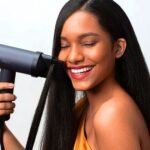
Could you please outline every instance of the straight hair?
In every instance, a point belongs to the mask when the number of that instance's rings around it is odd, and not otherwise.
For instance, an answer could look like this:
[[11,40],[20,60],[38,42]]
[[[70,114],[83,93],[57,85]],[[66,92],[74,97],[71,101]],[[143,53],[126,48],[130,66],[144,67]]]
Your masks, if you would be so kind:
[[[123,38],[126,40],[127,44],[126,50],[124,54],[121,58],[116,60],[116,79],[118,82],[132,97],[142,113],[149,131],[150,129],[150,78],[148,70],[140,47],[136,36],[132,26],[126,14],[119,5],[112,0],[69,0],[64,6],[60,12],[56,24],[54,36],[52,56],[57,59],[61,48],[60,37],[63,26],[68,17],[69,17],[74,13],[79,10],[92,13],[96,16],[98,20],[100,25],[109,33],[111,37],[114,41],[119,38]],[[76,136],[78,123],[75,116],[74,112],[75,100],[75,91],[69,78],[66,73],[64,65],[56,64],[50,69],[46,82],[46,88],[42,89],[48,91],[41,96],[40,101],[45,100],[48,94],[47,109],[46,116],[45,125],[41,147],[42,150],[72,150]],[[34,143],[34,139],[38,130],[33,130],[41,118],[36,114],[41,114],[43,109],[37,108],[30,132],[27,144],[27,147],[32,147]],[[47,79],[49,82],[47,83]]]

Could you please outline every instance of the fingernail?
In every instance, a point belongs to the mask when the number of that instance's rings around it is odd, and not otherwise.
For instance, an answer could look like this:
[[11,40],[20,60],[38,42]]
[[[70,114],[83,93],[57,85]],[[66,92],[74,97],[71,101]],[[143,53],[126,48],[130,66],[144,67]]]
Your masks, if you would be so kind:
[[14,88],[14,84],[10,83],[8,84],[9,88]]
[[16,101],[17,97],[15,94],[15,99]]

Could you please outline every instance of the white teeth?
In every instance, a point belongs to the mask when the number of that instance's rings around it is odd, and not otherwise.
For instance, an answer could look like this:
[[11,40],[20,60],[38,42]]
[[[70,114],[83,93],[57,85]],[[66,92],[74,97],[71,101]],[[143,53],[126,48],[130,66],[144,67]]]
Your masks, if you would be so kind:
[[72,74],[73,73],[76,73],[77,74],[86,72],[91,70],[93,68],[91,67],[84,67],[86,68],[76,69],[71,69]]

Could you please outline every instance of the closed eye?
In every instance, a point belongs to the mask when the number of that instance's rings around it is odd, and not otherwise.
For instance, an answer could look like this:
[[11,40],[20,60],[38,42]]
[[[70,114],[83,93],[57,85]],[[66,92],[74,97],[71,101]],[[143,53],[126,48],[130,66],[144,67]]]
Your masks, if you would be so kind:
[[95,46],[97,42],[86,42],[82,44],[83,46],[90,47]]
[[61,49],[65,49],[71,46],[70,45],[68,42],[62,42],[61,45]]
[[71,47],[68,45],[61,45],[61,49],[65,49]]

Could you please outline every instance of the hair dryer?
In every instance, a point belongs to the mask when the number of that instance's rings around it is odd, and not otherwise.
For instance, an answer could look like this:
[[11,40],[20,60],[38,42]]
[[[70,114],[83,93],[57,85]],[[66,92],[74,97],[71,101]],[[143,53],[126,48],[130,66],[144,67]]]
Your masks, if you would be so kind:
[[41,77],[46,77],[50,64],[53,63],[57,62],[56,59],[54,59],[50,56],[44,54],[40,52],[34,52],[22,49],[17,48],[4,45],[0,44],[0,68],[7,69],[15,72],[19,72],[31,75],[36,77],[40,76]]
[[[0,44],[0,82],[10,82],[14,83],[15,77],[15,73],[18,72],[28,74],[35,77],[46,77],[47,74],[49,69],[51,63],[52,64],[58,62],[58,61],[50,56],[47,55],[40,52],[34,52],[27,50],[22,49],[8,46]],[[0,121],[4,121],[9,119],[9,116],[5,117],[0,117]],[[14,91],[10,90],[1,90],[0,93],[8,92],[11,93]]]

